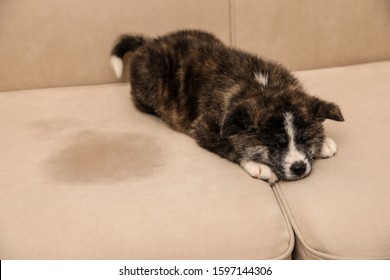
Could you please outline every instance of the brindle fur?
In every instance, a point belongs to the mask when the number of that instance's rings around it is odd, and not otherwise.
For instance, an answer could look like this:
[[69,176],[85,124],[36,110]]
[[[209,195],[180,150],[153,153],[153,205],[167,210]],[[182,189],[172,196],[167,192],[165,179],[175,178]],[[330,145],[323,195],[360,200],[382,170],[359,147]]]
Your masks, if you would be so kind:
[[[228,47],[210,33],[192,30],[172,33],[153,39],[140,36],[124,35],[111,53],[121,58],[127,53],[131,52],[130,69],[131,97],[138,110],[158,116],[176,130],[186,133],[194,138],[200,146],[225,158],[236,163],[246,160],[251,160],[268,165],[281,180],[285,177],[279,163],[283,158],[283,152],[286,147],[286,135],[283,124],[285,111],[294,114],[295,125],[298,132],[297,141],[310,155],[311,160],[319,155],[324,137],[322,122],[325,118],[341,121],[343,118],[337,105],[307,95],[298,80],[287,70],[279,64],[261,58],[243,51]],[[255,73],[261,73],[268,77],[265,85],[258,82],[255,78]]]

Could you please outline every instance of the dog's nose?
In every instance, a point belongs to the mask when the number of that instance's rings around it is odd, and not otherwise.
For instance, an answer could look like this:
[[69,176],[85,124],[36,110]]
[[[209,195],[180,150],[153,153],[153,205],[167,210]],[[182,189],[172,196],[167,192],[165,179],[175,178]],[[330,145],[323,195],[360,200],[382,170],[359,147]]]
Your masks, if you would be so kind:
[[291,165],[290,169],[293,174],[299,176],[303,175],[305,173],[307,166],[306,168],[306,163],[303,161],[298,161],[296,162],[295,162]]

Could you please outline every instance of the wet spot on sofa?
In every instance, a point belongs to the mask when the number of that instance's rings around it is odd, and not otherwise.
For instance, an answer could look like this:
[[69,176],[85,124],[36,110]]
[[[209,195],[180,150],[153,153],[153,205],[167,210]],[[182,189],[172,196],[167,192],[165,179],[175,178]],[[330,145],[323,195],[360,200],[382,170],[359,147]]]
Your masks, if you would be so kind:
[[52,154],[45,162],[45,168],[52,179],[59,182],[76,183],[110,183],[129,179],[144,178],[149,176],[153,176],[155,169],[163,164],[161,157],[161,152],[154,139],[147,135],[129,133],[109,132],[82,131],[71,136],[66,147]]

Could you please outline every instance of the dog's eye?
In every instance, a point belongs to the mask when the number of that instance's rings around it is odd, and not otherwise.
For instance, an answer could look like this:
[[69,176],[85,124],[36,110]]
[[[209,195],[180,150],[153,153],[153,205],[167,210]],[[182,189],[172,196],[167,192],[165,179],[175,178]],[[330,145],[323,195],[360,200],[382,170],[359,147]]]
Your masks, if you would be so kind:
[[298,144],[302,144],[302,145],[307,143],[307,141],[308,141],[306,137],[302,135],[298,135],[296,140]]
[[281,148],[287,146],[288,142],[288,140],[286,138],[282,137],[276,137],[274,142],[274,146],[277,148]]

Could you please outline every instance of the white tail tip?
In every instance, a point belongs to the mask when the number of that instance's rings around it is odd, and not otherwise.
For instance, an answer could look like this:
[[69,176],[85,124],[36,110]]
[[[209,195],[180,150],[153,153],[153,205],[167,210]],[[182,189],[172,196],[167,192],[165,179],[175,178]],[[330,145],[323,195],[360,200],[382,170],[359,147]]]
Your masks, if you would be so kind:
[[123,60],[116,56],[111,56],[110,63],[111,61],[111,65],[115,73],[116,78],[119,79],[122,77],[123,67]]

